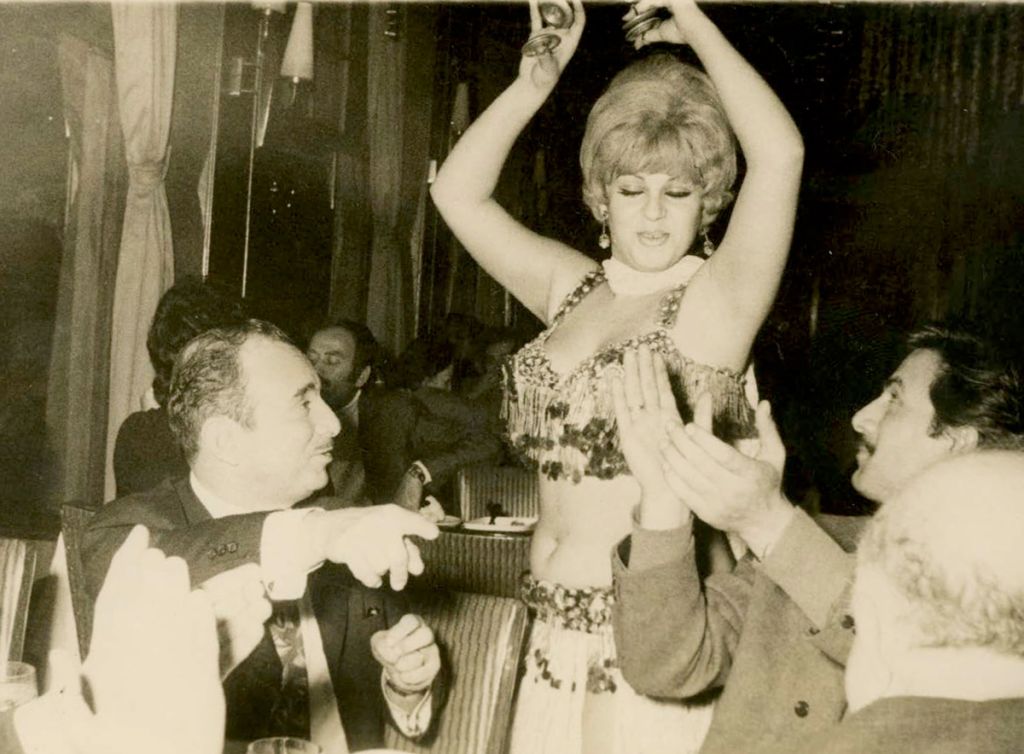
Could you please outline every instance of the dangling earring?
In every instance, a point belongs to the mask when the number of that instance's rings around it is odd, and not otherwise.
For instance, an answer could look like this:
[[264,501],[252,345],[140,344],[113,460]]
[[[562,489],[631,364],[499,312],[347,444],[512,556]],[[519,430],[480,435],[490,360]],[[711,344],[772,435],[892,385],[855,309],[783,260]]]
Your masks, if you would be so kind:
[[708,258],[715,252],[715,246],[709,237],[707,228],[706,227],[701,230],[703,249],[703,253],[706,258]]
[[610,237],[608,233],[607,222],[608,213],[606,208],[602,208],[601,213],[601,224],[602,222],[601,232],[598,239],[598,244],[601,249],[607,249],[610,247],[611,243]]

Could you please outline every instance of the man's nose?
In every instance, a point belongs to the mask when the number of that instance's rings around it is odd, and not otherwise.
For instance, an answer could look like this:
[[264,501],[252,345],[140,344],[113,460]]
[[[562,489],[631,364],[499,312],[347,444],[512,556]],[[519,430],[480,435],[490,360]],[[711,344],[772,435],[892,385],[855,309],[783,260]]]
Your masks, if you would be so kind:
[[853,415],[851,424],[856,432],[862,436],[867,435],[877,426],[878,414],[881,398],[882,397],[878,397],[863,407]]
[[323,434],[333,438],[338,435],[341,429],[341,425],[340,421],[332,409],[320,398],[317,399],[317,412],[315,417],[317,430]]

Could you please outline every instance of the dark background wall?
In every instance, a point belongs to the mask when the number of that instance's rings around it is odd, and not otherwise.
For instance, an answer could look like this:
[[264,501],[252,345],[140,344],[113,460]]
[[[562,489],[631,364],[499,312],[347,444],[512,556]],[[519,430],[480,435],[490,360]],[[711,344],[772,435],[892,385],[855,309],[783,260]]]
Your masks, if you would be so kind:
[[[931,317],[955,314],[979,317],[1008,344],[1019,347],[1024,183],[1024,59],[1024,6],[1009,4],[750,4],[710,4],[706,11],[774,86],[793,113],[807,142],[806,176],[791,259],[778,300],[755,348],[762,393],[772,398],[791,452],[789,482],[795,494],[817,488],[827,509],[852,510],[860,505],[845,482],[852,459],[851,413],[870,397],[894,362],[900,332]],[[72,33],[109,53],[112,42],[108,5],[2,5],[0,9],[0,361],[1,373],[0,516],[36,505],[31,480],[46,472],[46,439],[40,420],[61,239],[67,162],[55,50],[58,33]],[[252,300],[257,310],[294,327],[366,296],[367,261],[332,270],[340,249],[367,248],[366,111],[366,5],[355,3],[317,7],[317,79],[290,104],[285,82],[274,82],[276,102],[254,176]],[[252,52],[257,14],[246,4],[181,4],[178,63],[167,185],[178,276],[200,272],[205,234],[196,191],[214,127],[217,131],[211,273],[231,285],[240,281],[250,102],[218,95],[221,61]],[[634,55],[620,34],[621,3],[588,5],[588,25],[581,48],[555,93],[516,145],[497,189],[502,203],[531,226],[596,255],[597,227],[580,200],[577,152],[587,111],[607,82]],[[432,156],[440,162],[452,140],[451,119],[455,86],[468,83],[470,116],[478,114],[513,78],[527,27],[526,3],[460,3],[431,8],[396,4],[401,14],[416,13],[416,29],[436,23],[436,35],[419,35],[406,52],[410,61],[436,59],[432,87],[419,82],[416,96],[432,95]],[[431,209],[423,254],[420,330],[425,331],[450,311],[472,313],[494,324],[508,318],[528,328],[537,326],[464,256]],[[275,19],[273,55],[280,55],[291,17]]]
[[[897,360],[901,333],[929,319],[953,315],[975,317],[1012,351],[1020,352],[1020,297],[1024,289],[1024,158],[1019,147],[1024,136],[1024,7],[1000,4],[714,3],[704,9],[782,97],[800,127],[808,151],[795,240],[780,295],[754,350],[762,394],[772,399],[791,453],[788,482],[795,496],[819,490],[824,508],[850,512],[864,505],[848,486],[854,446],[849,420],[855,410],[871,398]],[[554,93],[516,145],[498,191],[505,206],[531,226],[597,256],[598,228],[581,201],[577,154],[588,109],[612,76],[635,55],[621,37],[621,5],[587,6],[587,25],[580,48]],[[472,113],[481,111],[515,76],[519,47],[526,34],[523,7],[490,4],[449,9],[449,76],[470,83]],[[442,289],[458,274],[456,310],[485,313],[495,289],[470,262],[456,268],[440,263],[433,268],[434,284]],[[449,242],[442,227],[434,257],[443,262]]]

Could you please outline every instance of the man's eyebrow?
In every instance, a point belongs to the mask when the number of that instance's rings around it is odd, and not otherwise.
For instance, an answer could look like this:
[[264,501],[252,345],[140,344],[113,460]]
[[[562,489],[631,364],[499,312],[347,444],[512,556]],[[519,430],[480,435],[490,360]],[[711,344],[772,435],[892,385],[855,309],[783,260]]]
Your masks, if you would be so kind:
[[885,388],[888,389],[893,388],[897,388],[902,389],[903,385],[903,381],[901,377],[894,376],[887,379],[885,383]]
[[319,389],[315,382],[312,381],[299,388],[293,395],[294,398],[299,398],[304,397],[308,393],[312,391],[318,391]]

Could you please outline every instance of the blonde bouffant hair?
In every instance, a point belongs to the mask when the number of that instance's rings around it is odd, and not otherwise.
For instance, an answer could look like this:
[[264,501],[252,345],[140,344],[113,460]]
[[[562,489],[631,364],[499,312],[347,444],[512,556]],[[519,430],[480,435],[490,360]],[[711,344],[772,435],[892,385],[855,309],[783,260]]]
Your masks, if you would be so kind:
[[619,73],[597,101],[589,114],[580,152],[584,200],[596,218],[601,219],[601,206],[607,203],[607,187],[620,175],[660,172],[690,180],[702,189],[704,222],[709,223],[733,198],[731,188],[736,176],[736,149],[734,136],[715,88],[706,74],[666,53],[657,53],[634,63]]

